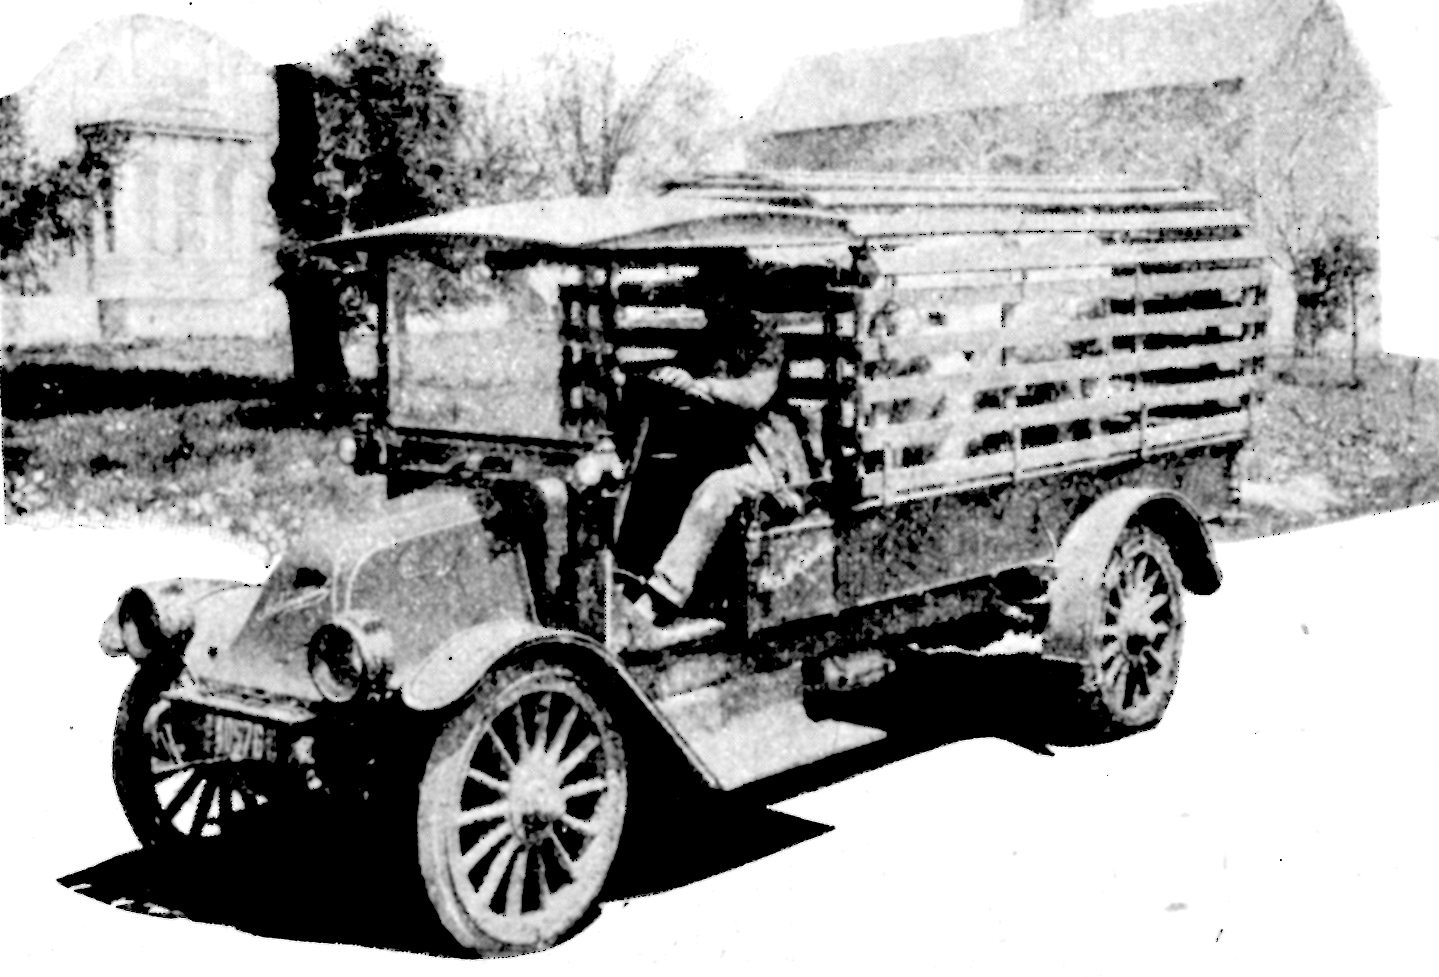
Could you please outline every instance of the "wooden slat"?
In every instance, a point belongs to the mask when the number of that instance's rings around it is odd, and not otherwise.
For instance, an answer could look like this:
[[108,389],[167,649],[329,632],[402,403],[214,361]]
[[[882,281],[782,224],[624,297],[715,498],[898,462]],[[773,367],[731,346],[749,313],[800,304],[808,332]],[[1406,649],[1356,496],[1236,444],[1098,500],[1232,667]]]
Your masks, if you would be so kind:
[[759,202],[801,207],[816,207],[843,212],[854,209],[903,208],[925,206],[1001,206],[1079,210],[1105,207],[1126,208],[1187,208],[1216,206],[1217,200],[1212,195],[1184,190],[1125,190],[1074,188],[1058,185],[1029,188],[999,186],[949,187],[932,189],[838,188],[787,186],[768,188],[709,186],[684,190],[685,195],[713,199]]
[[896,468],[864,475],[861,480],[862,495],[869,497],[897,494],[934,487],[957,487],[1005,474],[1013,474],[1015,469],[1015,455],[1005,452],[906,468]]
[[[818,317],[828,311],[837,311],[852,306],[853,296],[839,290],[815,288],[793,288],[780,281],[767,288],[748,288],[743,297],[753,311],[764,314],[806,313]],[[651,283],[620,283],[618,290],[618,302],[622,309],[668,309],[701,311],[710,297],[690,280]],[[596,304],[604,298],[601,287],[567,286],[561,292],[562,300]]]
[[[956,272],[919,275],[892,276],[890,287],[877,293],[902,305],[926,308],[933,304],[976,304],[1032,300],[1134,298],[1136,290],[1135,277],[1118,275],[1101,278],[1064,281],[1021,281],[1018,271],[1006,272]],[[1212,271],[1147,274],[1142,276],[1138,288],[1141,299],[1211,290],[1225,291],[1253,287],[1263,283],[1264,271],[1259,265],[1243,268]]]
[[1150,448],[1217,439],[1219,438],[1246,434],[1252,421],[1246,410],[1209,418],[1191,419],[1172,419],[1154,423],[1146,434],[1147,444]]
[[923,356],[938,356],[970,350],[984,351],[1036,342],[1074,343],[1094,340],[1106,343],[1118,336],[1149,335],[1193,335],[1210,328],[1231,327],[1268,320],[1268,306],[1235,306],[1224,308],[1140,315],[1120,315],[1016,327],[990,327],[974,329],[926,328],[860,341],[860,350],[866,360],[902,360]]
[[673,360],[678,356],[678,350],[674,348],[656,347],[618,347],[615,352],[616,358],[623,367],[638,364],[650,369]]
[[1004,186],[1022,189],[1041,187],[1118,191],[1139,190],[1185,190],[1184,184],[1169,179],[1120,176],[1029,175],[972,173],[898,173],[893,171],[823,170],[787,170],[699,174],[668,183],[666,187],[674,189],[694,187],[730,187],[772,189],[781,188],[876,189],[932,189]]
[[784,268],[809,268],[820,267],[836,269],[847,269],[852,267],[854,259],[850,244],[837,244],[830,242],[825,244],[784,246],[753,245],[746,249],[751,258],[759,264]]
[[1093,461],[1123,455],[1137,453],[1146,442],[1144,434],[1137,430],[1062,443],[1023,449],[1019,454],[1020,472]]
[[1255,265],[1245,268],[1211,271],[1183,272],[1160,274],[1145,274],[1140,281],[1139,296],[1144,299],[1206,291],[1225,291],[1256,287],[1265,283],[1266,273],[1262,266]]
[[617,329],[613,337],[613,342],[618,347],[633,348],[654,348],[659,347],[682,348],[693,343],[702,329],[697,327],[629,326]]
[[893,469],[865,477],[862,484],[867,494],[900,493],[934,487],[957,486],[1003,474],[1018,475],[1029,469],[1116,457],[1139,452],[1142,443],[1140,431],[1136,430],[1050,446],[1024,449],[1017,454],[1010,451],[938,462],[927,465]]
[[1217,201],[1212,195],[1184,190],[1158,191],[1093,190],[1086,188],[1042,187],[1033,189],[977,187],[973,189],[816,189],[805,194],[820,207],[836,209],[959,205],[978,206],[1013,206],[1038,208],[1163,207],[1173,208],[1212,205]]
[[1246,411],[1237,412],[1193,421],[1171,421],[1153,425],[1143,431],[1135,430],[1046,446],[1026,448],[1016,454],[1008,451],[868,474],[862,478],[862,491],[865,496],[898,495],[934,488],[959,488],[1006,474],[1019,478],[1048,469],[1114,460],[1137,455],[1143,450],[1157,450],[1181,444],[1224,440],[1243,436],[1249,423]]
[[1031,213],[1009,209],[978,210],[970,208],[924,207],[913,212],[857,214],[848,221],[851,231],[865,238],[880,238],[975,233],[1139,232],[1184,229],[1247,228],[1250,224],[1248,218],[1238,212],[1218,210],[1085,213],[1079,214]]
[[1160,370],[1213,365],[1220,369],[1234,370],[1241,361],[1263,355],[1266,345],[1258,339],[1240,341],[1229,340],[1178,350],[1143,350],[1069,360],[989,367],[976,370],[962,369],[951,373],[864,380],[860,384],[861,402],[876,404],[911,398],[1004,387],[1025,387],[1041,383],[1106,378]]
[[956,409],[951,416],[939,419],[878,425],[862,431],[860,437],[864,450],[931,444],[939,442],[977,439],[991,434],[1087,420],[1098,420],[1136,412],[1142,409],[1235,401],[1254,392],[1257,377],[1247,375],[1182,384],[1149,384],[1114,396],[1098,397],[1074,397],[1060,402],[1019,408],[972,410]]
[[880,271],[887,276],[930,274],[957,271],[1076,267],[1127,267],[1144,264],[1175,264],[1187,262],[1252,260],[1268,256],[1268,249],[1256,239],[1237,239],[1156,244],[1120,244],[1106,245],[1086,235],[1036,235],[1030,238],[973,235],[952,237],[941,244],[913,245],[875,252],[874,257]]

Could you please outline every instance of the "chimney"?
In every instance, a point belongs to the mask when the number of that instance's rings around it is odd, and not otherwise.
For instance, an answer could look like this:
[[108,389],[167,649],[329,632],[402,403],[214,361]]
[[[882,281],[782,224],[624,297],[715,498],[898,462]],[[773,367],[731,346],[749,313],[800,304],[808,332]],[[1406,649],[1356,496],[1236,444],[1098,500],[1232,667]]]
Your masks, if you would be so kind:
[[1092,0],[1023,0],[1022,23],[1026,26],[1088,15]]

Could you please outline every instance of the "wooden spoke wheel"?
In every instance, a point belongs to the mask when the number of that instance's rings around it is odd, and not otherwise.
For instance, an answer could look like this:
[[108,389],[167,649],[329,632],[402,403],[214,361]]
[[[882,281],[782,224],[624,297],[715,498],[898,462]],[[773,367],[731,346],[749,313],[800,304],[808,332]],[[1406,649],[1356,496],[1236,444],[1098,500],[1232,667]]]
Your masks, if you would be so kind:
[[240,759],[207,756],[203,749],[203,715],[188,714],[160,696],[173,685],[190,681],[186,675],[165,674],[148,664],[139,670],[122,697],[117,716],[112,753],[112,770],[120,802],[138,840],[149,848],[186,840],[219,836],[260,809],[283,799],[289,800],[305,792],[302,778],[285,764],[268,758]]
[[589,915],[615,857],[627,813],[629,792],[624,747],[611,719],[575,674],[563,666],[541,663],[529,669],[504,671],[491,678],[437,739],[420,790],[418,817],[419,862],[429,895],[441,921],[462,946],[487,953],[519,952],[553,945],[574,930]]
[[1163,538],[1147,527],[1131,527],[1121,536],[1103,572],[1095,604],[1091,612],[1083,688],[1090,707],[1117,728],[1132,729],[1149,727],[1161,720],[1176,686],[1183,628],[1182,589],[1178,570]]

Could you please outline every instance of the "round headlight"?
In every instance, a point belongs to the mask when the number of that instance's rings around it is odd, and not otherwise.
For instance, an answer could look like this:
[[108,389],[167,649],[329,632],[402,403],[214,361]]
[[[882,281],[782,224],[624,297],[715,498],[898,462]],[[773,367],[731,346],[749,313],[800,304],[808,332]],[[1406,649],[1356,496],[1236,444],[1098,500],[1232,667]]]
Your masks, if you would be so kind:
[[357,695],[366,681],[366,669],[359,645],[351,631],[339,624],[331,623],[322,626],[312,637],[309,647],[309,664],[311,675],[317,688],[326,699],[336,702],[348,701]]
[[142,588],[136,587],[123,594],[117,610],[117,622],[124,651],[139,662],[156,652],[175,653],[193,633],[195,622],[193,612],[181,603],[173,601],[159,603]]
[[312,636],[309,645],[309,665],[312,678],[317,688],[326,699],[335,702],[349,701],[361,693],[375,692],[383,675],[392,665],[394,652],[392,637],[377,613],[366,611],[351,611],[320,627]]
[[118,611],[118,622],[124,651],[137,661],[143,661],[152,650],[160,646],[163,640],[158,612],[151,598],[141,589],[135,588],[122,595]]

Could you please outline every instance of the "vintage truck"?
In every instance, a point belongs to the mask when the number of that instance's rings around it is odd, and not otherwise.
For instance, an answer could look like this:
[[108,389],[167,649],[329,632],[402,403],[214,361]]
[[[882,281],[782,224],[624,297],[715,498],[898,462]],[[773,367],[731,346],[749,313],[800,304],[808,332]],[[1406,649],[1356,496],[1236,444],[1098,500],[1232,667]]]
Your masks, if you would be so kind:
[[[1235,465],[1261,392],[1266,317],[1264,251],[1241,216],[1178,184],[1023,178],[783,173],[696,177],[648,197],[556,200],[475,208],[362,231],[319,245],[352,261],[375,284],[378,400],[340,447],[357,471],[387,476],[394,511],[379,520],[315,533],[290,548],[261,587],[184,579],[130,589],[108,622],[101,643],[140,664],[116,719],[113,772],[125,812],[147,846],[219,835],[258,809],[323,791],[391,802],[436,914],[461,948],[496,954],[549,947],[588,920],[621,845],[644,854],[632,830],[641,807],[687,779],[723,791],[907,730],[903,709],[873,720],[845,704],[955,655],[1021,650],[1072,663],[1074,722],[1103,737],[1158,723],[1176,686],[1185,593],[1211,594],[1221,580],[1204,523],[1234,504]],[[637,647],[619,621],[620,590],[648,571],[700,478],[740,456],[708,409],[644,378],[682,352],[705,325],[700,280],[718,280],[779,330],[784,346],[783,405],[805,434],[811,477],[743,508],[707,564],[695,596],[704,636],[665,647]],[[548,281],[559,323],[520,316],[501,324],[394,329],[387,270],[455,243],[478,246],[495,276]]]

